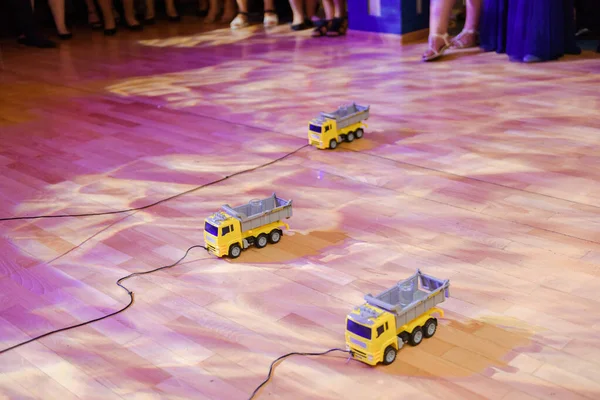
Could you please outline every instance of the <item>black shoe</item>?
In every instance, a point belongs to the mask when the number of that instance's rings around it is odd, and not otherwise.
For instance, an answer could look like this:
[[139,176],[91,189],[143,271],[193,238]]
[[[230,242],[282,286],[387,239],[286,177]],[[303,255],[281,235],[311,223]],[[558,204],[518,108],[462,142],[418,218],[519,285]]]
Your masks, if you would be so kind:
[[197,16],[200,17],[206,17],[208,14],[208,8],[202,10],[198,9],[196,12]]
[[67,40],[71,39],[73,35],[71,34],[73,33],[68,33],[66,34],[60,34],[58,35],[61,40]]
[[104,35],[107,36],[112,36],[116,35],[117,31],[116,26],[115,28],[109,29],[105,29],[104,31]]
[[177,15],[175,16],[168,16],[169,21],[172,22],[180,22],[181,20],[181,16]]
[[58,46],[54,42],[44,38],[35,36],[27,36],[18,38],[18,42],[27,46],[33,47],[44,48],[55,48]]

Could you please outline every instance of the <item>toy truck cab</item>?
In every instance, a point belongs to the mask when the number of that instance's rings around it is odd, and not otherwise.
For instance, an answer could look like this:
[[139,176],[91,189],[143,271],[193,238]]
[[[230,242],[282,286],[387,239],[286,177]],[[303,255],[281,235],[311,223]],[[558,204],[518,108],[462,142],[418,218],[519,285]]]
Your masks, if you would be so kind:
[[[232,245],[239,242],[241,231],[241,226],[240,221],[228,215],[221,211],[213,214],[205,220],[205,224],[204,237],[206,246],[209,252],[211,252],[219,257],[229,255],[229,250]],[[233,256],[239,256],[239,252],[235,249]]]
[[309,127],[308,138],[309,144],[320,149],[332,149],[336,148],[338,144],[344,141],[351,142],[355,139],[363,138],[365,123],[363,122],[369,118],[370,106],[363,106],[352,103],[352,104],[339,107],[336,111],[329,113],[322,112],[319,116],[309,122]]
[[381,309],[366,304],[354,309],[346,318],[346,332],[345,336],[347,349],[351,351],[354,358],[365,363],[373,366],[380,362],[384,361],[385,356],[381,351],[392,347],[396,353],[403,345],[402,341],[397,340],[395,325],[396,323],[393,315]]
[[449,281],[439,279],[423,274],[418,269],[417,273],[375,297],[370,295],[365,296],[366,303],[350,312],[346,319],[346,346],[354,358],[365,363],[373,366],[381,362],[386,365],[391,364],[395,359],[397,353],[406,342],[414,346],[419,345],[423,339],[432,337],[437,329],[437,320],[434,314],[444,315],[444,311],[435,307],[449,296]]

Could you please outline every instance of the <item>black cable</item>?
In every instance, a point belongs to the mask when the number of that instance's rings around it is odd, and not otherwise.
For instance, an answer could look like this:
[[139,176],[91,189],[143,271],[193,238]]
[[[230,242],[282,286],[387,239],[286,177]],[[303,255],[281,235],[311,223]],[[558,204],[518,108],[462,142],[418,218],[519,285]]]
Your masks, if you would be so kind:
[[195,245],[190,247],[180,259],[173,264],[157,268],[152,270],[132,273],[117,280],[116,284],[126,291],[130,297],[130,301],[128,305],[121,309],[104,316],[71,326],[51,331],[36,337],[2,350],[0,350],[0,355],[16,348],[50,335],[69,330],[96,322],[116,315],[128,309],[134,302],[134,293],[121,284],[121,282],[135,276],[149,274],[164,269],[173,267],[180,263],[188,255],[189,251],[195,248],[202,248],[206,250],[206,247],[201,245]]
[[160,204],[194,192],[203,188],[211,186],[229,179],[236,176],[255,171],[262,168],[269,166],[293,155],[306,147],[311,146],[307,144],[276,159],[252,168],[240,171],[211,182],[204,184],[188,190],[143,206],[120,210],[101,212],[93,213],[71,214],[45,215],[33,216],[11,217],[0,218],[0,222],[4,221],[25,220],[51,218],[86,217],[91,216],[97,216],[119,214],[134,211],[138,211],[150,208]]
[[276,363],[281,360],[285,358],[293,355],[310,356],[321,356],[336,351],[347,353],[351,353],[347,350],[338,348],[333,348],[326,351],[318,353],[308,353],[292,352],[281,356],[272,362],[270,366],[269,372],[267,377],[253,392],[249,398],[249,400],[253,399],[261,388],[268,383],[272,376],[273,369]]

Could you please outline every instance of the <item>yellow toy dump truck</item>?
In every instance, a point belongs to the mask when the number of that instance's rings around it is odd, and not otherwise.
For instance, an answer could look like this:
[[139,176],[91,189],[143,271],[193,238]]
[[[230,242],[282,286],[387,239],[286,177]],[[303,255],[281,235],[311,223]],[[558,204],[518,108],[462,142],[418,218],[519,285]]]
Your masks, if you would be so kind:
[[370,106],[363,106],[353,103],[350,105],[342,106],[332,113],[322,113],[316,118],[310,121],[308,136],[309,144],[320,149],[335,149],[342,141],[352,142],[355,138],[359,139],[363,137],[364,132],[363,127],[368,127],[362,122],[369,118]]
[[246,204],[233,208],[228,205],[223,205],[221,210],[205,219],[205,229],[204,233],[205,245],[209,252],[219,257],[228,256],[235,259],[240,256],[242,250],[254,245],[258,248],[264,248],[269,242],[273,244],[280,242],[282,234],[282,227],[290,228],[283,220],[292,217],[292,201],[279,198],[275,193],[270,197],[260,200],[252,200]]
[[414,346],[419,345],[423,339],[432,337],[437,329],[437,320],[432,314],[438,314],[443,318],[444,312],[435,306],[444,301],[449,295],[449,280],[442,280],[423,274],[418,269],[417,273],[375,297],[369,294],[365,296],[366,303],[354,309],[346,318],[346,346],[352,357],[369,365],[374,366],[381,362],[385,365],[389,365],[395,360],[397,352],[403,347],[404,343],[408,343]]

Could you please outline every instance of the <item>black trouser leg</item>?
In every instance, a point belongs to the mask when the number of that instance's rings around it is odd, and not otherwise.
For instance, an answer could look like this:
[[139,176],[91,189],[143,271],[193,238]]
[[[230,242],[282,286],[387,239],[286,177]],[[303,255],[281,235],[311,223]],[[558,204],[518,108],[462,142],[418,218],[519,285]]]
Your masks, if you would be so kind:
[[42,37],[39,33],[35,22],[34,15],[30,0],[7,0],[9,9],[11,9],[13,13],[19,34],[25,36],[20,38],[19,37],[19,42],[26,45],[31,46],[45,48],[49,48],[57,46],[53,42]]

